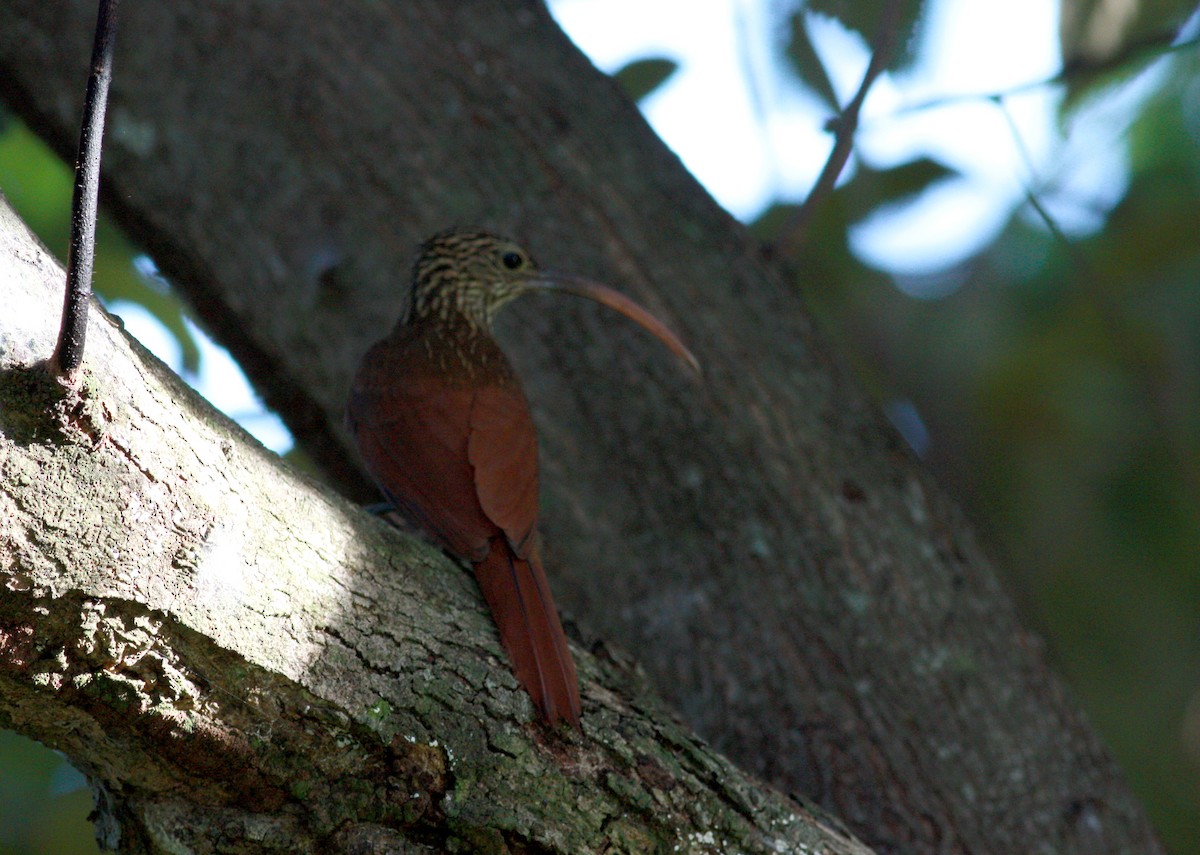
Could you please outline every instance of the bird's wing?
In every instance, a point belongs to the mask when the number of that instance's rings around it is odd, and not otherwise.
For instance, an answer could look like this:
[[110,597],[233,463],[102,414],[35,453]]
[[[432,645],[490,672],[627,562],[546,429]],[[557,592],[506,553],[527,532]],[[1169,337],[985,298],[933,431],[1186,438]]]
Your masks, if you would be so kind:
[[474,393],[469,387],[447,385],[432,377],[410,373],[385,383],[357,382],[347,405],[347,418],[367,468],[386,495],[454,553],[471,561],[480,561],[489,551],[489,541],[500,533],[500,525],[486,514],[476,489],[474,468],[468,453]]
[[527,401],[519,386],[513,381],[479,386],[474,390],[467,455],[473,469],[476,494],[484,514],[503,531],[514,552],[523,559],[529,554],[538,517],[538,465],[536,433]]

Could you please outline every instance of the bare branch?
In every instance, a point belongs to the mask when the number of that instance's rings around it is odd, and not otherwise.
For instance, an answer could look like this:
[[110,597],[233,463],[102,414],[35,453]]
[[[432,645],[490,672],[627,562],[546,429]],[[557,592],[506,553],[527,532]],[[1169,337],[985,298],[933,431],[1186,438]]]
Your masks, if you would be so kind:
[[95,237],[102,143],[108,92],[112,74],[113,47],[116,33],[118,0],[100,0],[77,153],[63,311],[58,340],[51,363],[52,370],[74,386],[83,357],[87,326],[88,306],[91,296],[95,246]]
[[827,123],[827,129],[834,131],[834,145],[822,171],[805,201],[781,227],[779,237],[774,244],[774,253],[786,258],[795,257],[803,244],[808,226],[815,210],[831,193],[852,151],[862,105],[872,85],[892,60],[900,29],[900,13],[905,0],[887,0],[874,41],[874,50],[858,91],[838,116]]

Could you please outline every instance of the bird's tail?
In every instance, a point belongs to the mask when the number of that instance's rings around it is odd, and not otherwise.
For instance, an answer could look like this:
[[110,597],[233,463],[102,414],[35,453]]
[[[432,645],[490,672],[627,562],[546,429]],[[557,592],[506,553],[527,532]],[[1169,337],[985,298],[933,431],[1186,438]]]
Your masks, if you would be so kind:
[[552,725],[562,718],[578,728],[581,709],[576,670],[535,543],[526,560],[518,557],[503,537],[496,537],[491,542],[488,556],[474,566],[476,577],[498,628],[501,640],[510,657],[517,678],[529,693],[545,720]]

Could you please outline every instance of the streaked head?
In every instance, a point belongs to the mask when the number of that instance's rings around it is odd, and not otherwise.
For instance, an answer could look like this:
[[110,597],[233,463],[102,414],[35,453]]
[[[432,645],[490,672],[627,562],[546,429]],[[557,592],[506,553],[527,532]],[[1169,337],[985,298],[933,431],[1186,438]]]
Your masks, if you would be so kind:
[[485,331],[489,329],[499,308],[528,289],[530,280],[537,276],[537,268],[526,251],[513,241],[484,232],[446,231],[433,236],[421,246],[414,263],[412,292],[409,317],[438,317],[445,319],[458,316]]
[[700,370],[698,362],[682,342],[660,321],[628,297],[596,282],[566,274],[539,270],[527,252],[516,242],[485,232],[445,231],[427,240],[419,250],[413,269],[413,289],[407,321],[424,318],[466,322],[483,332],[488,332],[497,312],[503,305],[529,291],[538,290],[574,294],[604,305],[628,317],[658,338],[698,374]]

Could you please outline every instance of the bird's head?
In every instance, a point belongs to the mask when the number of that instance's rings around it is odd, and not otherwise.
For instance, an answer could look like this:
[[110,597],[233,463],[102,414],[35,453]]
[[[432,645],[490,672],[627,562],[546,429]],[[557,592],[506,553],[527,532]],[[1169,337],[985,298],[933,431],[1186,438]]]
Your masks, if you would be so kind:
[[448,231],[437,234],[425,242],[418,251],[413,270],[413,289],[410,306],[410,317],[431,317],[462,319],[484,331],[489,329],[499,308],[526,291],[539,271],[527,252],[514,242],[485,232]]
[[427,240],[418,251],[413,270],[413,290],[406,322],[418,319],[436,319],[455,322],[466,322],[481,332],[488,332],[499,308],[527,292],[536,290],[568,293],[587,298],[620,312],[657,337],[699,374],[700,369],[695,357],[669,329],[645,309],[624,295],[598,283],[568,274],[540,270],[522,247],[511,240],[484,232],[445,231]]

